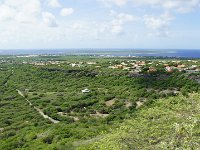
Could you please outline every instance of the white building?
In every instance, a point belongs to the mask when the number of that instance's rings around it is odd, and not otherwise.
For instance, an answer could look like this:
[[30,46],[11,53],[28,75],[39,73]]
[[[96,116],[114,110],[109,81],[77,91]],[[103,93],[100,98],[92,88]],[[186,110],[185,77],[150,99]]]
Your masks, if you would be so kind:
[[85,89],[81,91],[83,92],[81,93],[89,93],[91,91],[87,89]]

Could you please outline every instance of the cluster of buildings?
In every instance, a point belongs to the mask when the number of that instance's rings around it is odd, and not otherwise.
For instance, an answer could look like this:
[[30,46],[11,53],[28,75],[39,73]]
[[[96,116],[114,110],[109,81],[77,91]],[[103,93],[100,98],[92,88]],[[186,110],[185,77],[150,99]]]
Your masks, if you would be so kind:
[[25,64],[29,64],[37,66],[41,66],[52,65],[59,65],[65,62],[63,61],[34,61],[30,62],[24,61],[21,63]]
[[79,63],[70,63],[70,66],[73,67],[81,67],[85,65],[96,65],[98,63],[94,62],[85,62],[87,63],[81,62],[77,62]]
[[167,72],[173,72],[174,70],[183,71],[189,72],[193,73],[198,72],[200,71],[200,67],[199,67],[196,65],[187,66],[182,64],[183,65],[173,66],[166,66],[165,69]]
[[110,69],[115,69],[130,70],[128,71],[134,70],[134,71],[139,73],[140,71],[141,73],[142,67],[146,65],[146,62],[144,61],[137,61],[131,60],[133,61],[121,62],[120,64],[116,64],[108,67]]
[[171,73],[169,72],[174,72],[176,70],[181,71],[179,72],[184,71],[190,73],[200,72],[200,67],[197,63],[199,62],[194,60],[180,61],[164,61],[166,60],[160,61],[137,61],[132,60],[132,61],[121,62],[120,64],[111,65],[107,68],[112,69],[117,69],[128,70],[132,72],[138,72],[138,73],[142,71],[142,68],[144,68],[144,65],[147,69],[148,67],[147,72],[151,73],[153,72],[157,72],[158,70],[158,66],[162,66],[165,71]]
[[188,60],[188,62],[190,62],[189,64],[185,64],[180,61],[176,62],[178,61],[172,61],[177,65],[170,65],[166,63],[164,65],[166,72],[172,72],[176,70],[180,71],[180,72],[184,71],[189,73],[193,73],[200,72],[200,66],[197,65],[198,61],[192,61]]
[[126,70],[136,74],[140,73],[144,68],[148,68],[147,69],[146,71],[150,73],[159,71],[158,70],[158,68],[161,68],[170,73],[178,70],[179,72],[184,71],[190,73],[200,72],[200,68],[199,61],[193,60],[182,60],[184,61],[178,60],[174,60],[170,61],[164,60],[151,60],[153,61],[147,60],[144,61],[140,60],[126,60],[122,61],[118,60],[110,61],[105,65],[105,63],[103,64],[92,61],[84,62],[78,62],[74,63],[63,61],[55,61],[51,60],[53,61],[33,61],[29,62],[25,61],[21,62],[24,64],[29,64],[37,66],[54,65],[66,64],[72,67],[76,67],[80,68],[81,67],[92,66],[96,68],[103,68],[108,67],[108,69],[115,69]]

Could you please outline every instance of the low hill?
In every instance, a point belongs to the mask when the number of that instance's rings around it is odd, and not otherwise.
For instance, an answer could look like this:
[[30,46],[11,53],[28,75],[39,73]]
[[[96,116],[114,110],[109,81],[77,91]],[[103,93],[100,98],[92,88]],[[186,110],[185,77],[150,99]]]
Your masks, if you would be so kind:
[[132,119],[124,122],[119,129],[113,129],[112,133],[102,137],[102,138],[94,143],[88,144],[88,142],[82,143],[83,145],[78,148],[80,150],[120,150],[149,149],[147,150],[155,149],[153,150],[162,149],[198,149],[200,146],[200,94],[190,94],[187,98],[181,95],[176,97],[172,97],[165,99],[161,99],[157,101],[150,106],[146,106],[140,109]]

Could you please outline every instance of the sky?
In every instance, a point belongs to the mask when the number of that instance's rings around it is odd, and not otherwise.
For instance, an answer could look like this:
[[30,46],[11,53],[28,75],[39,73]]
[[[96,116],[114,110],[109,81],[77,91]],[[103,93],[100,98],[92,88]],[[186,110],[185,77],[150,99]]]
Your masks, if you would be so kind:
[[154,48],[159,49],[200,49],[200,0],[0,0],[0,49],[43,49],[66,48],[145,48],[150,49]]

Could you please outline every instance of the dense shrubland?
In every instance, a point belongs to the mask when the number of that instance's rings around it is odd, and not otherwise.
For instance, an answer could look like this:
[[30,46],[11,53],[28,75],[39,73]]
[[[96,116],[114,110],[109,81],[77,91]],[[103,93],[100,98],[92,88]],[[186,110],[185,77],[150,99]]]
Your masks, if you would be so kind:
[[[60,65],[54,65],[38,66],[27,64],[21,64],[22,60],[20,59],[7,64],[0,64],[0,95],[0,143],[1,141],[0,149],[35,149],[74,149],[80,147],[84,149],[133,149],[134,145],[136,149],[149,148],[173,147],[191,146],[191,138],[194,138],[193,148],[199,142],[197,136],[199,133],[198,128],[198,121],[194,124],[187,120],[183,120],[184,116],[191,116],[198,120],[199,119],[197,106],[199,106],[198,95],[188,93],[199,93],[198,74],[186,75],[182,72],[166,73],[161,69],[156,73],[151,74],[146,72],[137,77],[130,77],[128,71],[117,69],[108,69],[108,65],[120,63],[123,60],[103,59],[97,59],[85,57],[77,58],[76,61],[97,61],[97,65],[102,67],[101,68],[85,65],[82,67],[70,67],[70,62],[66,62]],[[42,110],[47,115],[54,119],[61,122],[57,124],[51,123],[48,119],[44,119],[34,108],[34,106]],[[194,126],[195,134],[187,133],[190,126]],[[51,60],[54,58],[48,57],[41,58],[38,61],[44,61]],[[17,93],[16,88],[24,93],[25,99]],[[66,58],[56,56],[55,60],[65,61]],[[91,91],[88,93],[83,93],[80,91],[87,88]],[[26,98],[34,105],[32,107],[27,103]],[[169,124],[177,123],[175,128]],[[118,132],[112,131],[117,128],[120,128]],[[70,56],[69,61],[74,61]],[[194,111],[194,117],[190,112]],[[176,112],[177,116],[173,117]],[[93,144],[96,140],[97,144]],[[106,134],[111,132],[113,134]],[[189,105],[187,109],[186,105]],[[168,136],[172,136],[172,139]]]

